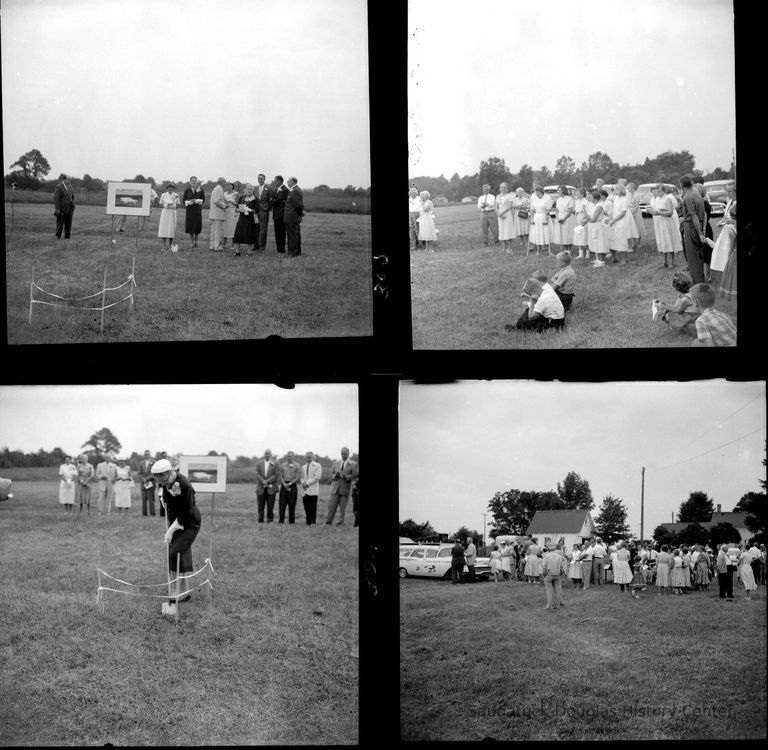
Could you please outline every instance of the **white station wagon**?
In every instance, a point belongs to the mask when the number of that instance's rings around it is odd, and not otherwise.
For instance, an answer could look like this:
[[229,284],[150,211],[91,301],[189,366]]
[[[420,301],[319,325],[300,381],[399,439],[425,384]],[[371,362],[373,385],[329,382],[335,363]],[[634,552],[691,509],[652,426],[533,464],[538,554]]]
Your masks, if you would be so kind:
[[[399,567],[398,572],[400,578],[413,577],[420,577],[451,578],[452,548],[454,544],[401,544],[399,548]],[[490,559],[486,557],[476,557],[475,573],[478,579],[488,578],[490,574]],[[468,573],[466,564],[463,572]]]

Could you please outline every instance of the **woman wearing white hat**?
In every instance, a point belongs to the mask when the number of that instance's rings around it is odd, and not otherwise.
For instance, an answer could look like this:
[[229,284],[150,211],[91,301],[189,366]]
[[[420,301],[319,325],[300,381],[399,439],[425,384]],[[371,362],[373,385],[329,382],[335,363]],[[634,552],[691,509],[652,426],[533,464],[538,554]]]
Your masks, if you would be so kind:
[[[201,528],[201,515],[195,503],[195,492],[187,477],[174,470],[169,459],[159,459],[152,467],[151,472],[157,479],[161,499],[166,509],[168,527],[164,537],[165,543],[169,544],[169,571],[175,574],[177,567],[176,558],[180,554],[180,561],[178,569],[180,573],[189,573],[193,571],[191,546]],[[189,586],[185,578],[177,582],[174,596],[179,597],[183,590],[188,592]],[[190,599],[188,594],[179,601]],[[171,603],[176,601],[172,598]]]

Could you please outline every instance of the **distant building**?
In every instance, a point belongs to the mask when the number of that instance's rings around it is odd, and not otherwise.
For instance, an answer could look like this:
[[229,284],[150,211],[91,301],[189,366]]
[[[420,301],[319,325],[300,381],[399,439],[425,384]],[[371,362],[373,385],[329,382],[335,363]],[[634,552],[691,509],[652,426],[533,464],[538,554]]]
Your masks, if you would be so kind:
[[741,541],[748,541],[754,534],[746,527],[746,518],[747,514],[743,512],[721,512],[721,504],[718,504],[709,521],[665,523],[659,525],[673,534],[678,534],[686,528],[692,523],[697,523],[702,526],[705,530],[709,531],[711,527],[721,523],[729,523],[737,530],[741,537]]
[[547,536],[556,544],[562,539],[566,549],[572,549],[573,545],[582,543],[596,534],[595,525],[589,510],[584,509],[580,510],[559,510],[537,511],[530,523],[526,533],[537,538],[540,545],[544,544]]
[[465,197],[461,199],[461,203],[476,203],[477,201],[477,197],[475,196],[465,196]]

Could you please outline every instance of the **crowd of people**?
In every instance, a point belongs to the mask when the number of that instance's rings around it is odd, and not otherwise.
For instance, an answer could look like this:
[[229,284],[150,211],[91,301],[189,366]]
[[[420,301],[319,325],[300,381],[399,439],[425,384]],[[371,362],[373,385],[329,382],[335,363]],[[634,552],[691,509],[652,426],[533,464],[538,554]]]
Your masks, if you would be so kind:
[[[163,452],[154,460],[147,449],[134,473],[125,458],[107,452],[95,468],[86,454],[81,454],[73,464],[71,456],[66,456],[59,469],[59,502],[70,515],[77,505],[79,515],[84,509],[91,516],[91,500],[94,495],[99,516],[110,516],[113,505],[119,513],[128,513],[132,505],[132,491],[138,483],[141,493],[141,515],[155,517],[157,501],[160,516],[165,516],[165,505],[159,501],[163,485],[157,478],[158,468],[167,464],[178,474],[178,457]],[[295,524],[297,501],[300,493],[307,525],[316,524],[320,482],[324,472],[314,452],[307,452],[303,461],[297,461],[293,451],[288,451],[283,461],[278,461],[268,448],[257,462],[254,471],[257,516],[259,523],[272,523],[275,519],[275,504],[277,500],[277,519],[279,523]],[[330,526],[338,516],[337,525],[345,525],[346,511],[351,497],[353,525],[358,526],[359,504],[359,476],[358,463],[349,458],[349,450],[345,446],[330,468],[330,495],[325,523]]]
[[[243,248],[247,257],[266,250],[270,213],[272,218],[276,251],[294,257],[301,254],[301,236],[300,225],[305,214],[303,194],[295,177],[289,177],[286,181],[278,174],[271,184],[266,184],[266,176],[259,173],[256,184],[246,183],[242,195],[237,192],[234,184],[219,176],[211,194],[208,214],[209,226],[209,251],[231,252],[235,256],[241,256]],[[180,197],[174,183],[166,183],[164,192],[159,195],[151,189],[151,205],[159,204],[161,209],[157,236],[161,241],[163,250],[177,250],[177,209],[185,208],[184,232],[189,236],[189,249],[197,248],[203,224],[204,191],[196,176],[192,176]],[[54,204],[56,220],[56,238],[70,238],[73,214],[75,209],[75,195],[73,186],[65,174],[54,191]],[[126,215],[119,215],[115,227],[116,232],[125,232]]]
[[[609,545],[597,536],[567,549],[562,538],[558,543],[547,537],[541,546],[537,537],[527,537],[517,541],[492,541],[490,547],[490,570],[493,581],[518,581],[530,584],[542,583],[546,590],[548,611],[562,606],[562,585],[568,581],[574,589],[584,591],[599,588],[608,583],[617,585],[621,592],[629,592],[632,598],[639,598],[642,592],[655,589],[657,594],[682,595],[699,591],[709,591],[711,583],[716,580],[720,599],[732,601],[734,575],[744,588],[745,599],[750,600],[759,585],[766,585],[766,545],[747,542],[721,544],[714,548],[708,545],[663,545],[622,540]],[[453,561],[458,565],[462,544],[454,544]],[[477,579],[472,570],[471,580]],[[467,567],[470,558],[465,556]]]

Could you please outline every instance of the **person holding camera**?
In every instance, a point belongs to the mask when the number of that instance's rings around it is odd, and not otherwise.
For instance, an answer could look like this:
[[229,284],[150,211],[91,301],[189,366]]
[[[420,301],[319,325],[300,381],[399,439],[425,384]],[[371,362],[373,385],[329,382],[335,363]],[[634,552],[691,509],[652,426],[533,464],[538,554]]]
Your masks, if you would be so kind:
[[56,218],[56,230],[55,235],[57,239],[60,239],[63,230],[65,239],[69,239],[71,234],[71,228],[73,215],[75,207],[75,197],[73,188],[66,175],[61,175],[61,181],[56,187],[54,193],[54,201],[55,209],[54,214]]

